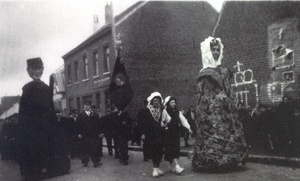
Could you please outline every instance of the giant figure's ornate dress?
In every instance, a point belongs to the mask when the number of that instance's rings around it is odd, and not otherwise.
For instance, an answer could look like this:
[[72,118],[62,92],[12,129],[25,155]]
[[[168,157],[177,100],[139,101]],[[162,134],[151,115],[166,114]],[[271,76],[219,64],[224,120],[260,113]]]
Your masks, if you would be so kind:
[[233,113],[235,108],[231,93],[230,78],[231,77],[230,72],[227,68],[220,65],[214,68],[205,68],[199,72],[197,83],[197,120],[196,122],[197,126],[197,136],[195,142],[194,153],[192,163],[193,168],[196,172],[200,167],[212,168],[227,167],[234,168],[241,162],[245,164],[248,153],[242,125],[237,119],[237,115]]

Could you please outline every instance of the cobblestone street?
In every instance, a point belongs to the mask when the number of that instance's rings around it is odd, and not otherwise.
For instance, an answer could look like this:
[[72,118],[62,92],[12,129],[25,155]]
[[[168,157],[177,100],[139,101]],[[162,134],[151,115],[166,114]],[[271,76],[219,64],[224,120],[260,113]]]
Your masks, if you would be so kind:
[[[140,180],[144,181],[153,180],[164,180],[171,181],[176,180],[181,181],[197,181],[195,180],[208,181],[252,181],[265,180],[279,181],[300,180],[300,168],[295,168],[280,166],[252,163],[247,163],[244,167],[240,165],[236,172],[224,173],[219,173],[195,172],[191,171],[191,161],[186,157],[181,157],[179,161],[180,165],[184,167],[185,171],[182,175],[178,175],[168,172],[168,162],[163,161],[160,168],[165,171],[165,175],[158,178],[152,178],[151,174],[152,172],[152,161],[145,162],[143,161],[142,152],[136,151],[130,151],[129,153],[130,157],[128,166],[121,165],[114,157],[108,155],[106,147],[104,148],[102,160],[103,165],[95,169],[90,161],[88,168],[84,168],[78,158],[72,159],[71,162],[71,169],[69,174],[48,179],[45,181],[112,181],[131,180],[129,181]],[[0,181],[21,181],[23,180],[19,173],[19,169],[17,164],[8,160],[0,160],[0,171],[1,169]]]

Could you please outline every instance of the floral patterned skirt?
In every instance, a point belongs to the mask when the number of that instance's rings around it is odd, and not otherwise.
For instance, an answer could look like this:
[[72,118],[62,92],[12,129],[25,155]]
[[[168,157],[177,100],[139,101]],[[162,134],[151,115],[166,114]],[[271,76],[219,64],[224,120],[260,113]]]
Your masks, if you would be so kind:
[[245,164],[248,156],[247,145],[244,137],[243,126],[236,118],[235,114],[232,113],[234,106],[232,105],[232,101],[225,91],[219,87],[215,86],[214,82],[208,79],[203,79],[198,82],[198,96],[197,117],[197,136],[195,140],[195,144],[192,163],[193,168],[196,172],[200,168],[212,168],[227,167],[234,168],[240,163]]

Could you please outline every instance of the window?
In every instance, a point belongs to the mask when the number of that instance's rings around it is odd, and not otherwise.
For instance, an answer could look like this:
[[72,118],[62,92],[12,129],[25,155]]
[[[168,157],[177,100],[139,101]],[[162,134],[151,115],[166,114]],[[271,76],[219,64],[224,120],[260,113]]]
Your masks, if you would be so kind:
[[76,104],[77,108],[77,112],[81,112],[81,106],[80,101],[80,97],[77,97]]
[[68,77],[68,81],[67,81],[69,86],[71,83],[72,85],[72,78],[71,69],[71,65],[68,65],[67,70],[68,74],[67,72]]
[[74,109],[74,102],[72,98],[70,98],[69,101],[69,110],[72,111],[70,110]]
[[84,54],[83,57],[83,66],[84,64],[83,69],[83,79],[88,79],[88,59],[86,54]]
[[58,101],[58,109],[62,110],[62,101]]
[[[61,72],[62,82],[64,86],[65,84],[65,73],[66,72],[62,71]],[[70,68],[71,68],[71,67],[70,66]]]
[[288,72],[284,72],[282,73],[283,79],[283,80],[288,81],[293,81],[294,79],[294,71],[286,71]]
[[96,108],[99,109],[101,108],[101,96],[100,92],[96,94]]
[[79,82],[78,77],[79,79],[79,70],[78,61],[76,61],[74,65],[75,69],[74,73],[75,71],[75,82]]
[[109,97],[109,92],[108,91],[109,90],[105,91],[105,99],[106,103],[105,101],[106,107],[106,114],[111,111],[112,107],[111,99]]
[[93,68],[94,76],[98,76],[99,74],[99,59],[98,52],[94,52],[93,55]]
[[269,56],[270,58],[270,62],[272,66],[272,71],[285,68],[289,68],[295,65],[294,55],[294,51],[298,48],[295,42],[299,41],[297,37],[298,27],[297,29],[298,19],[294,17],[290,18],[288,18],[280,20],[279,20],[268,26],[268,48],[271,56]]
[[110,55],[109,47],[108,46],[104,48],[104,72],[110,72],[110,66],[109,53]]
[[86,96],[84,97],[83,98],[83,104],[88,101],[90,101],[92,104],[92,96]]
[[58,107],[58,103],[56,102],[54,102],[54,108],[57,109]]

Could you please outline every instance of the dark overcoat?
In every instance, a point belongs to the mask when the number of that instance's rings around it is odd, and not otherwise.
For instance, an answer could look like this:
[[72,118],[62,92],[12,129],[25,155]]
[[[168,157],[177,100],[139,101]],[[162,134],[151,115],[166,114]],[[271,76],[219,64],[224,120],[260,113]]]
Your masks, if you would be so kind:
[[54,155],[53,136],[55,128],[54,127],[54,123],[56,119],[52,98],[51,90],[48,85],[41,81],[31,81],[24,86],[22,95],[20,100],[19,115],[19,129],[17,139],[17,143],[19,150],[19,155],[18,159],[20,167],[20,171],[22,176],[27,177],[31,174],[37,171],[40,171],[44,168],[51,167],[50,162]]

